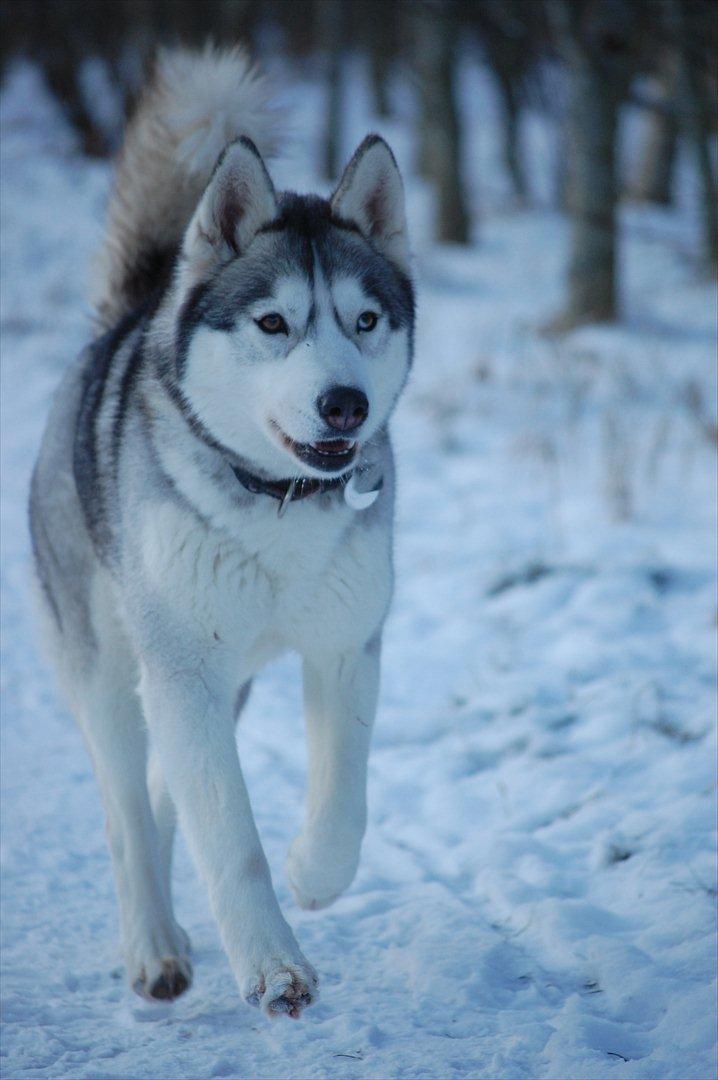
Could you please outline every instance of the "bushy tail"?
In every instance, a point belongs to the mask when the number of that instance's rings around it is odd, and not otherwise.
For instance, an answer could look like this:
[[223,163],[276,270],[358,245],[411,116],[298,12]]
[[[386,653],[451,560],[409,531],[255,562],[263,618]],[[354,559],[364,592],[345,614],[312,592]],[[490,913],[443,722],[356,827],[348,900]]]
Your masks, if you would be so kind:
[[169,270],[187,225],[225,144],[243,134],[250,137],[264,156],[274,152],[280,129],[277,111],[271,107],[265,79],[256,71],[242,47],[220,48],[209,45],[202,50],[172,49],[159,52],[153,76],[128,127],[118,162],[114,188],[108,210],[108,227],[96,277],[94,304],[100,330],[106,330],[145,299]]

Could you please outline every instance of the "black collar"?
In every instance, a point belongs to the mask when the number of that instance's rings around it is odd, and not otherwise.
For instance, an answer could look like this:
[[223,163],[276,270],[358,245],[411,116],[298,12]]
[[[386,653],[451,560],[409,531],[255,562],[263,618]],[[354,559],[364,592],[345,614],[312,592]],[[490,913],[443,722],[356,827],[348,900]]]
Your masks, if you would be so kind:
[[290,502],[304,499],[312,495],[329,491],[345,486],[352,473],[346,473],[341,476],[327,479],[303,478],[272,481],[263,479],[237,466],[232,464],[231,468],[238,481],[249,491],[254,494],[264,494],[276,499],[281,503],[277,513],[281,516]]

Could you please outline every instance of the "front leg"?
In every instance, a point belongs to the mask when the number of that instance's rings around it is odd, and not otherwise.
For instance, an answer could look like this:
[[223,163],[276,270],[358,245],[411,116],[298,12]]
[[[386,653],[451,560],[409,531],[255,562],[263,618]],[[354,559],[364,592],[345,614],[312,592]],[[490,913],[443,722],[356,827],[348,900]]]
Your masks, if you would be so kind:
[[259,840],[237,754],[232,713],[232,694],[224,692],[222,679],[203,663],[194,661],[194,670],[166,671],[160,663],[147,663],[142,675],[141,694],[154,745],[192,855],[209,892],[211,906],[243,997],[272,1016],[284,1012],[296,1018],[316,995],[316,974],[303,956],[275,898],[268,865]]
[[308,791],[305,822],[289,853],[287,871],[298,902],[303,907],[313,909],[328,906],[350,885],[356,873],[366,822],[366,793],[367,761],[378,696],[380,657],[380,639],[378,634],[367,646],[338,655],[304,660],[304,691],[308,746]]

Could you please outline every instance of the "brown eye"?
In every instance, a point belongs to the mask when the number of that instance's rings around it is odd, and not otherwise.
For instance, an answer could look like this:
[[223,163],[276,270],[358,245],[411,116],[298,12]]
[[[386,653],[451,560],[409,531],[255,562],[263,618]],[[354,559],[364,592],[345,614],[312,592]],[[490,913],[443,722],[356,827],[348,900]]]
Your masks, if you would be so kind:
[[274,334],[283,333],[288,334],[288,327],[283,317],[277,313],[269,313],[259,319],[255,320],[260,329],[267,334]]
[[372,311],[366,311],[361,313],[357,320],[357,332],[367,332],[371,331],[376,327],[378,320],[378,315]]

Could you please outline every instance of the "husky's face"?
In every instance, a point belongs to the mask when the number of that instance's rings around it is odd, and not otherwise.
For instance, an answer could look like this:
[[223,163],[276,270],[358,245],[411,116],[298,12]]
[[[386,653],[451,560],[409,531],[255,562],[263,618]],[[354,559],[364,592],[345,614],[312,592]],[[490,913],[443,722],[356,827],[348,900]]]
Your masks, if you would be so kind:
[[388,146],[373,136],[358,149],[331,201],[291,194],[277,197],[255,148],[246,139],[232,145],[224,155],[189,228],[180,261],[179,284],[182,296],[177,325],[177,383],[183,399],[210,439],[260,471],[272,477],[338,475],[350,468],[361,446],[385,425],[406,379],[411,361],[414,310],[413,291],[410,283],[401,179]]

